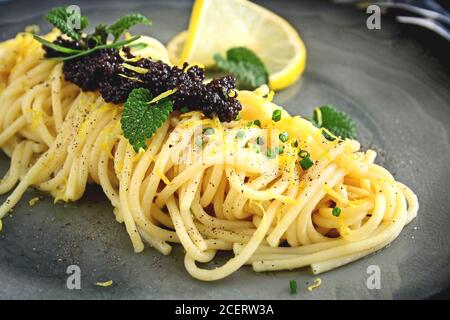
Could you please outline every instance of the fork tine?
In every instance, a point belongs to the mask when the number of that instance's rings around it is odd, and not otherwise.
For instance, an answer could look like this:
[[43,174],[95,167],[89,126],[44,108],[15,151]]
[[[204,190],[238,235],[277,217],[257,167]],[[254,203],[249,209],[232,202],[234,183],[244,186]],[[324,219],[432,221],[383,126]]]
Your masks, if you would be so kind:
[[399,16],[395,18],[398,22],[406,24],[411,24],[421,26],[433,31],[437,33],[444,38],[449,41],[450,41],[450,33],[446,28],[442,26],[434,20],[426,18],[422,18],[405,16]]

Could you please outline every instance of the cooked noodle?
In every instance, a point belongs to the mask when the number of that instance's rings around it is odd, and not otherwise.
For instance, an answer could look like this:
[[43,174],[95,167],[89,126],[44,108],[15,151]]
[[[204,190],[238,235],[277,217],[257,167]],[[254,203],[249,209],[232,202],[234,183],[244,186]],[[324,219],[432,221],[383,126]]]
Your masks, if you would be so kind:
[[[198,112],[184,114],[174,113],[148,142],[148,148],[137,153],[123,136],[120,122],[122,106],[105,103],[98,92],[83,92],[74,84],[64,81],[61,63],[44,60],[41,46],[29,34],[19,34],[16,38],[0,44],[0,146],[11,159],[10,169],[0,184],[0,193],[12,191],[0,208],[0,222],[19,201],[29,186],[50,193],[56,201],[74,201],[82,197],[88,183],[99,184],[110,201],[117,221],[124,223],[136,253],[144,250],[144,241],[166,256],[171,252],[171,243],[181,243],[186,252],[185,265],[188,272],[197,279],[208,281],[224,278],[246,264],[251,264],[255,271],[281,270],[310,266],[316,275],[361,258],[388,245],[416,215],[418,208],[417,196],[407,187],[396,181],[388,171],[374,163],[375,151],[361,152],[359,143],[353,139],[328,141],[319,129],[300,117],[292,117],[283,111],[282,121],[271,122],[272,111],[279,108],[267,99],[268,87],[263,87],[253,92],[240,90],[238,97],[243,107],[240,120],[222,124],[216,119],[208,119]],[[252,150],[255,137],[263,136],[272,141],[270,135],[284,130],[299,141],[301,148],[308,151],[316,163],[304,171],[295,159],[298,149],[288,150],[274,160]],[[211,261],[219,250],[233,251],[235,255],[222,266],[211,270],[200,268],[197,264]],[[150,51],[161,59],[168,56],[165,49],[156,39]],[[195,142],[204,127],[214,128],[214,133],[199,145]],[[247,127],[248,120],[260,119],[263,129],[256,126]],[[227,139],[241,129],[246,131],[242,139]],[[343,210],[337,218],[331,213],[335,204]]]

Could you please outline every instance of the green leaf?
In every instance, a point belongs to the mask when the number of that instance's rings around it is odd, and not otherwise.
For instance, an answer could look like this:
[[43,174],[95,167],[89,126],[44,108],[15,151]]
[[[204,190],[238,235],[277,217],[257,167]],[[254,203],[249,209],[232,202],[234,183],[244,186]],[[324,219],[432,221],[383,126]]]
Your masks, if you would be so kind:
[[148,102],[152,100],[153,97],[149,90],[144,88],[139,88],[133,90],[129,95],[127,100],[124,105],[124,110],[122,115],[121,124],[124,135],[129,141],[137,153],[140,148],[147,149],[146,140],[152,137],[153,135],[163,124],[168,118],[170,113],[173,109],[173,103],[167,98],[162,99],[153,104],[149,105]]
[[95,41],[96,45],[103,45],[107,44],[108,32],[107,28],[108,28],[106,24],[100,24],[95,27],[94,33],[88,36],[88,40],[91,39],[92,39]]
[[124,16],[115,22],[115,23],[108,27],[108,31],[114,38],[114,42],[117,41],[124,32],[134,26],[138,24],[142,24],[151,26],[152,22],[146,17],[140,14],[130,14]]
[[70,54],[76,54],[82,52],[81,50],[74,49],[65,47],[58,45],[46,40],[43,38],[36,35],[33,35],[33,38],[41,43],[45,46],[49,47],[54,50],[60,52]]
[[218,53],[214,55],[214,58],[218,67],[223,70],[232,74],[238,79],[238,87],[241,89],[247,89],[251,90],[269,82],[269,74],[263,62],[259,59],[257,55],[250,50],[244,47],[236,47],[228,50],[225,58]]
[[[81,36],[81,31],[85,29],[88,26],[89,22],[86,16],[81,15],[79,11],[75,10],[70,10],[70,8],[65,6],[60,6],[62,7],[57,7],[50,10],[45,17],[45,20],[52,24],[52,25],[60,30],[64,34],[75,40],[79,40]],[[79,29],[75,28],[79,20]]]
[[127,40],[117,42],[105,45],[103,45],[97,46],[91,49],[82,51],[76,54],[64,57],[47,58],[49,60],[65,61],[69,60],[83,56],[87,55],[95,51],[103,49],[115,48],[119,48],[140,38],[141,37],[137,35]]
[[354,139],[357,135],[357,130],[355,122],[345,113],[341,111],[336,110],[336,108],[330,105],[323,105],[315,109],[311,122],[317,127],[320,128],[325,128],[335,135],[340,137],[344,139],[347,138]]

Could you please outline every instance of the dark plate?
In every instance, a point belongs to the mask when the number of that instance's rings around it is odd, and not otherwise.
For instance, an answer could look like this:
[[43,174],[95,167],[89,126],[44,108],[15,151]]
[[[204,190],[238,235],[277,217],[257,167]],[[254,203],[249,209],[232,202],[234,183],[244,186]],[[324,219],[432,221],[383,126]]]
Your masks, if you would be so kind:
[[[450,200],[449,196],[450,184],[450,80],[438,64],[420,44],[401,38],[399,26],[383,18],[381,30],[367,30],[365,13],[319,1],[262,1],[263,5],[285,17],[300,31],[308,50],[307,70],[301,81],[276,96],[276,102],[287,107],[290,112],[309,115],[315,106],[326,103],[337,105],[356,119],[360,132],[359,139],[365,147],[373,147],[381,153],[377,161],[395,174],[396,178],[410,186],[418,195],[420,203],[419,215],[388,248],[359,261],[322,275],[322,286],[310,293],[305,286],[315,278],[306,270],[272,273],[255,273],[247,266],[223,281],[204,283],[191,278],[184,269],[182,248],[177,245],[172,255],[163,256],[148,247],[142,254],[134,254],[124,227],[115,222],[109,205],[98,188],[92,188],[83,199],[75,203],[54,205],[49,197],[34,207],[28,207],[28,200],[38,193],[30,190],[8,218],[4,219],[4,229],[0,235],[0,298],[178,298],[195,299],[202,298],[301,299],[426,298],[448,287],[450,282]],[[125,13],[140,12],[150,17],[154,23],[150,33],[165,42],[187,26],[191,3],[184,1],[143,2],[110,0],[106,1],[76,1],[93,22],[111,22]],[[40,19],[50,7],[58,5],[63,1],[15,1],[0,5],[0,25],[1,39],[12,37],[27,25],[38,23],[46,32],[50,28]],[[71,263],[81,267],[81,290],[68,290],[66,286],[66,269]],[[369,290],[366,285],[368,275],[366,271],[369,265],[378,265],[381,270],[381,290]],[[289,295],[289,282],[295,278],[299,284],[299,295]],[[93,286],[95,281],[114,280],[114,285],[107,288]],[[2,154],[0,163],[2,172],[6,172],[9,160]]]

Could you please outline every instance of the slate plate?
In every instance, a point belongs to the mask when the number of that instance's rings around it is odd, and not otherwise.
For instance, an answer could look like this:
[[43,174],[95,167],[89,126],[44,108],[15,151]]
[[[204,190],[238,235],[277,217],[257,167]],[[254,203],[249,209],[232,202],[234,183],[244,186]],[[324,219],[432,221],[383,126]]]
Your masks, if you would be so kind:
[[[92,188],[83,199],[75,203],[54,205],[49,197],[34,207],[28,207],[28,201],[38,193],[30,189],[9,218],[4,219],[4,229],[0,236],[0,298],[55,298],[60,299],[103,298],[216,299],[220,298],[279,299],[333,299],[426,298],[448,287],[450,282],[450,221],[449,216],[450,160],[450,81],[437,62],[418,44],[400,37],[398,25],[382,19],[382,29],[373,32],[365,28],[365,13],[319,1],[262,1],[263,5],[287,18],[301,33],[308,49],[307,71],[300,82],[277,95],[276,102],[287,107],[290,112],[309,115],[317,104],[330,103],[339,106],[355,118],[360,129],[359,139],[365,147],[372,147],[382,152],[377,161],[394,173],[398,180],[405,182],[418,194],[420,202],[419,215],[388,248],[362,260],[322,275],[322,287],[310,293],[305,286],[315,278],[306,270],[256,274],[248,266],[221,282],[205,283],[192,279],[184,270],[182,249],[177,246],[171,256],[163,256],[148,247],[142,254],[134,254],[124,227],[114,221],[110,206],[98,188]],[[187,26],[191,3],[183,1],[136,2],[138,1],[76,1],[93,22],[111,22],[125,13],[140,12],[150,17],[154,23],[150,33],[165,42]],[[16,1],[0,4],[0,38],[7,39],[31,24],[39,24],[46,32],[50,28],[40,19],[49,8],[63,1]],[[81,269],[81,290],[68,290],[66,286],[66,267],[76,263]],[[366,271],[369,265],[378,265],[381,270],[381,290],[369,290],[366,285],[368,275]],[[299,285],[299,295],[291,296],[288,288],[290,279],[296,279]],[[95,281],[114,280],[114,286],[103,288],[94,286]],[[6,172],[10,160],[0,155],[1,173]]]

